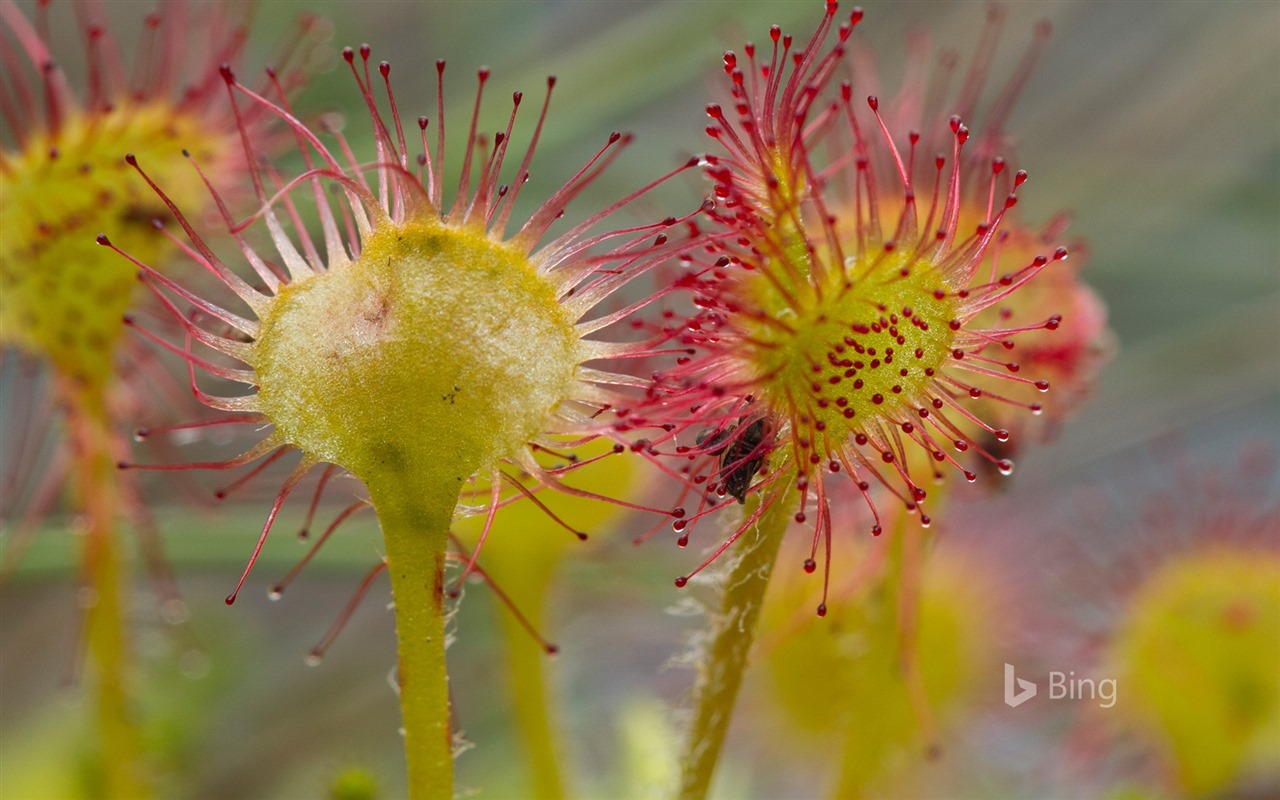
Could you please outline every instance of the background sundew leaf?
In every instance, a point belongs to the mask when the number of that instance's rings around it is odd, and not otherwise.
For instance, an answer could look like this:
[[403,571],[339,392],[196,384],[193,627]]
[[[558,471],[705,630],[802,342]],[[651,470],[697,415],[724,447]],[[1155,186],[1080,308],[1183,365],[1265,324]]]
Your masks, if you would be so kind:
[[[1011,508],[1022,512],[1019,540],[1032,550],[1056,534],[1082,488],[1101,485],[1128,502],[1138,490],[1132,471],[1168,472],[1158,448],[1171,440],[1186,449],[1185,461],[1231,462],[1249,442],[1280,448],[1280,81],[1280,6],[1272,2],[1163,3],[1010,2],[992,74],[995,85],[1011,73],[1039,18],[1049,18],[1055,29],[1010,121],[1019,165],[1031,173],[1019,209],[1027,220],[1046,220],[1060,208],[1072,212],[1071,232],[1090,244],[1085,278],[1103,294],[1120,347],[1091,398],[1050,447],[1028,450],[1006,490],[996,499],[974,500],[954,538],[977,537]],[[491,132],[506,124],[512,90],[526,92],[513,148],[527,142],[548,73],[560,77],[532,176],[545,189],[560,185],[615,129],[636,131],[636,141],[580,206],[612,200],[692,154],[707,150],[705,105],[721,84],[721,53],[750,39],[764,46],[771,22],[799,35],[819,20],[822,0],[643,2],[325,2],[258,3],[244,76],[273,58],[272,37],[304,9],[333,20],[329,72],[315,75],[295,107],[308,123],[326,111],[344,112],[355,152],[371,154],[371,138],[336,49],[369,41],[375,61],[388,59],[403,115],[435,117],[433,61],[445,57],[450,139],[467,126],[478,66],[493,68],[480,127]],[[324,632],[380,552],[374,519],[357,517],[340,529],[279,603],[269,604],[264,593],[307,549],[292,537],[310,496],[302,488],[285,508],[279,536],[267,542],[261,580],[232,613],[222,603],[260,521],[261,502],[281,476],[263,475],[213,513],[188,507],[191,485],[208,495],[220,481],[198,478],[183,491],[152,481],[161,528],[219,693],[212,716],[192,731],[197,766],[181,777],[174,797],[318,797],[344,769],[370,770],[386,798],[402,794],[395,699],[379,675],[395,663],[386,583],[378,583],[317,670],[303,668],[303,656]],[[556,695],[564,701],[566,766],[581,787],[619,787],[627,756],[625,721],[639,702],[677,731],[671,707],[688,688],[688,672],[660,668],[674,654],[690,620],[662,613],[680,599],[669,584],[697,553],[679,552],[663,534],[639,549],[627,541],[645,530],[647,521],[625,515],[606,546],[567,562],[555,582],[558,656]],[[56,737],[39,709],[57,705],[77,623],[68,595],[75,543],[63,528],[36,535],[22,571],[0,593],[0,773],[24,739],[53,754],[73,752],[78,740]],[[1048,715],[1050,726],[1002,715],[1004,734],[977,720],[920,784],[961,795],[1063,797],[1105,794],[1063,765],[1063,717]],[[459,785],[519,796],[507,709],[493,701],[502,672],[493,617],[505,612],[482,585],[468,585],[458,621],[460,644],[452,650],[460,725],[479,746],[459,759]],[[903,72],[907,31],[921,30],[967,59],[984,23],[985,4],[864,0],[866,15],[849,46],[873,50],[887,95]],[[719,796],[826,796],[825,769],[780,760],[748,708],[728,744]],[[707,189],[692,175],[663,196],[687,211]],[[949,784],[967,753],[990,770]],[[313,535],[344,506],[337,491],[322,507]],[[225,443],[173,445],[188,456]],[[455,180],[462,159],[455,149],[448,160]],[[1127,529],[1106,527],[1107,538],[1126,537]],[[661,209],[644,205],[635,214],[654,217]],[[1062,777],[1045,787],[1046,771]]]

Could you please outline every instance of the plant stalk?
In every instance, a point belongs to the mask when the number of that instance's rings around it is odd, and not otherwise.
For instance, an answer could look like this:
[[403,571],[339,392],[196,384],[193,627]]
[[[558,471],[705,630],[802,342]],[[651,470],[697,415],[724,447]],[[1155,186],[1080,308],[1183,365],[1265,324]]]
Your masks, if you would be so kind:
[[[897,511],[893,526],[887,534],[888,557],[868,602],[883,604],[881,623],[893,629],[881,641],[897,640],[898,675],[903,685],[885,685],[885,692],[901,693],[904,700],[910,704],[921,743],[921,751],[927,756],[935,751],[938,742],[936,726],[921,673],[918,652],[919,605],[926,559],[928,555],[930,540],[925,530],[919,527],[916,517]],[[865,759],[844,755],[832,796],[832,800],[856,800],[867,795],[867,785],[880,775],[866,772]],[[936,487],[931,493],[934,514],[946,499],[946,484]],[[843,750],[847,754],[865,745],[851,731],[846,734]],[[874,724],[874,720],[863,720],[862,725]]]
[[384,492],[370,485],[371,496],[382,527],[395,606],[398,647],[398,680],[408,777],[409,800],[451,800],[453,796],[453,742],[445,648],[444,564],[449,528],[458,497],[447,492],[406,489]]
[[121,503],[115,443],[103,391],[63,385],[61,389],[67,406],[71,441],[75,501],[84,515],[82,574],[91,598],[86,610],[86,641],[91,664],[101,762],[99,766],[102,797],[132,800],[151,796],[141,735],[130,700],[131,696],[128,643],[126,634],[124,593],[126,585],[119,550],[117,524]]
[[[680,800],[699,800],[707,795],[726,736],[755,635],[756,627],[770,578],[793,511],[789,503],[790,492],[772,500],[752,529],[745,532],[734,548],[735,559],[725,584],[719,611],[711,623],[711,642],[700,663],[694,693],[694,713],[682,760],[679,794]],[[761,502],[759,492],[749,499],[745,513],[750,517]]]
[[[548,691],[545,666],[548,656],[513,615],[503,614],[501,625],[508,655],[512,696],[517,725],[527,758],[532,781],[529,796],[538,800],[562,800],[565,796],[564,784],[548,702]],[[541,629],[543,604],[545,599],[545,585],[536,600],[521,605],[521,610],[535,629]]]

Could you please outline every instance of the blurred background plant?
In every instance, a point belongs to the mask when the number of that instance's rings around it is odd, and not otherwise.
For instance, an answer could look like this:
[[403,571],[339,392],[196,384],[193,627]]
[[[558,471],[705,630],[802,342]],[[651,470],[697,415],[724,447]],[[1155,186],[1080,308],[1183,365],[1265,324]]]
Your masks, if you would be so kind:
[[[1084,4],[1038,2],[1010,5],[1006,32],[1029,31],[1039,18],[1051,19],[1055,31],[1009,125],[1036,187],[1019,207],[1029,220],[1072,208],[1072,230],[1092,245],[1086,278],[1105,300],[1121,348],[1060,441],[1021,456],[1008,493],[955,505],[939,537],[937,595],[952,603],[952,546],[984,577],[959,586],[998,608],[1007,584],[1036,586],[1102,568],[1057,559],[1051,544],[1079,521],[1080,487],[1101,486],[1124,507],[1142,504],[1156,477],[1173,469],[1156,443],[1176,439],[1194,478],[1209,464],[1227,464],[1247,440],[1280,444],[1280,370],[1273,352],[1280,330],[1280,35],[1280,8],[1256,3]],[[266,477],[245,487],[217,514],[196,511],[153,481],[149,494],[201,646],[175,642],[151,616],[139,620],[145,702],[171,726],[156,741],[179,742],[166,786],[178,797],[398,796],[403,792],[397,703],[386,683],[368,677],[395,664],[393,621],[375,589],[315,670],[302,663],[380,552],[375,523],[356,515],[338,531],[280,603],[268,604],[265,589],[306,551],[284,536],[266,544],[257,585],[230,611],[222,603],[260,521],[260,501],[280,484]],[[581,153],[611,129],[636,131],[637,143],[591,190],[597,199],[615,199],[647,176],[706,148],[704,106],[724,49],[765,37],[769,23],[807,31],[822,3],[737,2],[340,3],[306,4],[333,22],[337,46],[368,41],[397,65],[401,109],[416,114],[432,97],[435,57],[460,67],[490,66],[492,91],[535,90],[547,73],[561,78],[533,181],[551,189],[569,175]],[[670,579],[687,571],[688,559],[663,537],[632,547],[650,521],[620,514],[594,548],[570,549],[548,588],[544,625],[561,652],[548,666],[550,706],[561,725],[560,759],[575,796],[661,796],[679,745],[677,708],[692,681],[688,671],[664,668],[694,620],[664,611],[679,601]],[[1015,710],[1000,704],[1001,673],[980,665],[963,702],[932,708],[947,734],[930,760],[909,717],[867,795],[939,797],[1026,793],[1066,797],[1120,790],[1155,798],[1193,791],[1149,770],[1122,784],[1099,778],[1100,754],[1082,759],[1075,705],[1037,699]],[[85,740],[64,675],[78,618],[63,599],[77,577],[68,537],[38,536],[0,598],[0,774],[5,796],[68,797],[67,771]],[[450,651],[457,724],[477,746],[458,759],[458,784],[494,797],[526,797],[532,784],[505,691],[510,657],[498,631],[505,611],[492,593],[472,586],[455,619],[461,642]],[[717,797],[830,797],[842,765],[796,756],[780,743],[779,701],[772,668],[756,670],[712,792]],[[880,73],[889,86],[904,67],[905,31],[916,26],[963,53],[985,22],[981,8],[966,4],[868,2],[859,37],[875,43]],[[981,660],[1093,671],[1094,663],[1064,663],[1034,638],[999,635]],[[320,78],[298,100],[304,119],[335,110],[360,119],[343,81]],[[1027,624],[1051,640],[1084,605],[1047,593]],[[1139,541],[1141,526],[1111,524],[1114,505],[1102,503],[1100,538],[1082,545],[1105,565],[1113,556],[1100,540]],[[278,30],[300,10],[288,2],[259,5],[254,25]],[[867,622],[875,604],[862,601],[844,622],[829,613],[833,639]],[[185,452],[230,455],[236,443],[210,437],[179,445]],[[1118,720],[1138,704],[1121,679],[1116,707],[1091,713]],[[692,177],[662,195],[682,202],[705,189]],[[1019,53],[1014,46],[999,52],[993,74],[1009,74]],[[280,531],[302,523],[306,502],[287,505]],[[905,758],[917,764],[907,785],[885,779]],[[348,501],[336,490],[319,518],[332,518]],[[458,91],[453,119],[464,118],[469,97]],[[261,64],[271,37],[262,38],[249,58]],[[488,129],[506,123],[496,102]],[[2,442],[6,471],[17,445]],[[978,547],[998,534],[1007,548]],[[45,526],[57,531],[69,518],[54,516]],[[816,666],[813,697],[824,697]]]
[[[65,529],[79,545],[75,602],[83,622],[69,639],[75,652],[64,675],[85,685],[96,733],[64,771],[71,786],[107,797],[146,797],[156,788],[151,773],[165,757],[148,746],[144,706],[135,695],[139,678],[133,666],[132,606],[125,536],[135,540],[158,591],[161,617],[176,624],[185,614],[156,533],[153,519],[136,483],[116,469],[127,448],[124,428],[181,413],[184,392],[157,370],[157,362],[125,334],[121,319],[136,306],[134,270],[105,258],[88,242],[94,230],[111,229],[158,265],[176,250],[151,223],[165,214],[164,207],[128,175],[123,153],[129,150],[155,162],[158,173],[170,177],[186,167],[186,155],[205,161],[211,181],[220,184],[242,169],[236,118],[219,104],[218,65],[239,57],[249,33],[243,15],[212,5],[191,16],[185,3],[172,3],[136,20],[138,44],[123,51],[104,9],[83,2],[55,20],[44,1],[28,16],[11,1],[0,4],[6,74],[0,98],[5,125],[0,161],[0,355],[6,414],[1,422],[5,445],[0,510],[7,531],[0,584],[20,566],[24,549],[47,515],[62,503],[72,515]],[[277,72],[282,93],[296,88],[313,45],[314,22],[306,17],[296,25]],[[258,113],[245,120],[244,135],[270,148],[271,135]],[[188,189],[180,193],[205,214],[211,205]]]

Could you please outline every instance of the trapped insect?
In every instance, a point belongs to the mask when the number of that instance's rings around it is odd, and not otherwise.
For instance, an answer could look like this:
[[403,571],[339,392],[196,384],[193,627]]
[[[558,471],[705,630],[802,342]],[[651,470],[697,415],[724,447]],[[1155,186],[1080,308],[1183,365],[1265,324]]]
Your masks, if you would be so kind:
[[701,432],[697,438],[698,445],[704,447],[708,454],[720,456],[717,478],[726,493],[736,498],[739,503],[743,503],[752,478],[760,468],[771,447],[766,442],[768,431],[765,418],[761,417],[744,425],[743,418],[736,424],[709,436],[709,431]]

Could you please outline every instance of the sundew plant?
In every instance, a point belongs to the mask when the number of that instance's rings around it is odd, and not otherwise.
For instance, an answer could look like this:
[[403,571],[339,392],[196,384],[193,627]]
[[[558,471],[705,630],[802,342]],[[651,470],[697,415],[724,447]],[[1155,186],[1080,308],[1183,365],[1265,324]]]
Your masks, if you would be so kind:
[[[618,3],[317,3],[301,26],[289,4],[164,3],[151,17],[119,2],[0,2],[0,109],[6,121],[0,192],[3,570],[0,574],[0,795],[18,797],[673,797],[1270,796],[1279,786],[1275,661],[1276,382],[1270,343],[1280,296],[1274,144],[1280,13],[1251,3],[1154,9],[1072,4]],[[116,545],[130,529],[144,534],[139,554]],[[160,615],[134,598],[161,590]],[[1085,689],[1115,687],[1106,706]]]
[[[90,231],[110,226],[162,270],[175,250],[151,225],[164,208],[128,177],[122,151],[132,149],[155,161],[157,172],[168,176],[184,164],[184,147],[207,162],[211,181],[223,183],[241,168],[241,136],[270,151],[278,149],[263,114],[254,114],[240,124],[219,104],[218,66],[240,58],[249,34],[248,20],[230,8],[192,9],[182,2],[162,6],[142,19],[138,49],[130,59],[104,9],[92,3],[74,3],[74,41],[56,39],[49,31],[61,13],[40,2],[31,16],[8,0],[0,5],[4,36],[4,138],[0,156],[0,354],[6,367],[4,488],[0,506],[8,533],[3,574],[12,573],[44,517],[62,501],[77,514],[72,526],[81,542],[79,578],[89,681],[95,686],[98,735],[90,785],[111,796],[143,796],[151,790],[131,684],[128,592],[119,540],[121,521],[138,533],[166,614],[173,620],[183,615],[138,487],[114,469],[126,446],[120,429],[173,403],[161,370],[126,337],[119,321],[135,300],[134,272],[85,243]],[[318,26],[312,19],[297,23],[273,74],[282,92],[295,89]],[[186,187],[179,194],[199,214],[212,206]],[[83,74],[73,79],[68,60]]]

